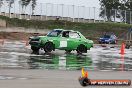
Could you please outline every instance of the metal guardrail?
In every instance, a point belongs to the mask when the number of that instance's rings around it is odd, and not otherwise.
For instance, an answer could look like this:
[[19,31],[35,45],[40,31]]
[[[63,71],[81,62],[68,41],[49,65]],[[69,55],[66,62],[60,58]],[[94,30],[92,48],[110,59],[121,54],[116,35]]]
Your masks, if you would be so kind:
[[27,29],[19,27],[14,28],[16,27],[11,27],[9,28],[0,28],[0,32],[17,32],[21,33],[19,32],[32,33],[41,33],[46,34],[50,31],[47,29],[32,29],[34,28],[30,29]]

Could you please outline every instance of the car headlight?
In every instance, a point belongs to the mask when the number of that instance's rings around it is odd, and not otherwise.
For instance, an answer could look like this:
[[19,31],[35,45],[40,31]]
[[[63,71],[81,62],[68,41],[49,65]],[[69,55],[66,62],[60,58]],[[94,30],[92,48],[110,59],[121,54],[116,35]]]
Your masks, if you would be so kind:
[[93,41],[89,41],[88,43],[95,43]]

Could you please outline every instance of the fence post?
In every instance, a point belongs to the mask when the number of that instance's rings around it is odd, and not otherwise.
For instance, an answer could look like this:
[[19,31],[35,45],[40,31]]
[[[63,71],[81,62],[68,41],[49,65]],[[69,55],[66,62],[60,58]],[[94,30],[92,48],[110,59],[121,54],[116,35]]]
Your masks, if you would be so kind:
[[4,13],[5,11],[4,16],[6,16],[6,7],[4,2],[3,6],[4,4]]
[[29,3],[30,15],[29,19],[31,20],[32,16],[32,5],[30,4]]
[[24,19],[26,19],[26,5],[25,7],[24,10],[25,8],[24,15]]
[[16,10],[15,12],[16,7],[15,6],[15,1],[14,3],[14,16],[16,19]]
[[69,16],[70,18],[69,13],[69,7],[71,6],[67,5],[68,7],[68,16],[66,17],[68,17],[67,21],[69,21]]
[[51,3],[51,16],[54,16],[53,13],[54,4]]
[[95,22],[95,8],[97,7],[93,7],[94,11],[94,24]]
[[40,20],[42,20],[42,3],[40,3],[40,12],[41,10],[40,16]]
[[19,19],[23,19],[21,17],[21,1],[19,1]]
[[90,22],[90,6],[89,8],[89,24]]
[[[101,21],[100,16],[98,14],[99,24]],[[98,12],[100,12],[100,8],[97,8]]]
[[81,6],[83,7],[83,21],[84,23],[85,15],[85,6]]
[[9,18],[13,18],[11,16],[11,0],[7,3],[9,3]]
[[58,4],[56,4],[57,6],[57,19],[59,17],[58,14]]
[[47,2],[46,4],[46,21],[47,19]]
[[62,17],[61,17],[63,21],[63,14],[64,4],[60,4],[62,5]]
[[78,7],[78,23],[79,21],[79,5]]
[[74,21],[74,5],[72,5],[73,9],[73,23]]

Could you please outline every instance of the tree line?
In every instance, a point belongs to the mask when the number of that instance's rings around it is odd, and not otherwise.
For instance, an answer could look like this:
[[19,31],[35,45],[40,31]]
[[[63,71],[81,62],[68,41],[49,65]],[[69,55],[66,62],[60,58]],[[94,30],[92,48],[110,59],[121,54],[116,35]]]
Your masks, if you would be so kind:
[[[31,5],[32,13],[33,14],[34,14],[34,10],[36,5],[36,1],[38,0],[19,0],[19,4],[21,4],[23,12],[29,4]],[[9,11],[10,14],[10,9],[12,8],[12,4],[16,1],[14,0],[0,0],[0,9],[4,3],[8,3]]]
[[131,13],[132,9],[132,0],[99,0],[100,2],[101,7],[100,10],[101,8],[100,17],[104,18],[108,21],[115,21],[116,18],[120,18],[122,22],[130,23],[132,18],[132,11]]

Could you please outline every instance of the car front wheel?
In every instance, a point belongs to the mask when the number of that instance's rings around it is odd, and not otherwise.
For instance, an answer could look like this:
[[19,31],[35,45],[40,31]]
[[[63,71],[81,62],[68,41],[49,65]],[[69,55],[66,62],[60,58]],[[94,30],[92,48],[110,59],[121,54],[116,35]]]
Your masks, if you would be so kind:
[[39,48],[37,47],[31,46],[32,51],[34,52],[38,52],[39,50]]
[[45,52],[51,52],[54,48],[54,46],[52,42],[48,42],[46,43],[45,43],[44,47],[43,47]]
[[78,46],[77,49],[77,53],[79,54],[83,53],[87,53],[87,47],[86,49],[85,45],[82,45],[82,44]]
[[71,53],[72,50],[66,50],[65,49],[66,53]]

